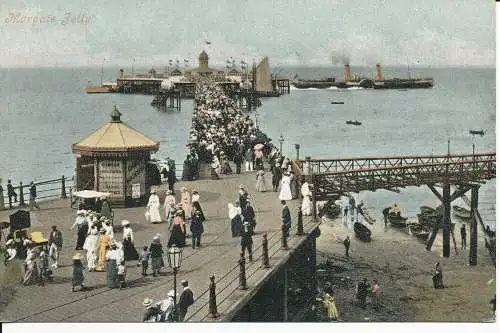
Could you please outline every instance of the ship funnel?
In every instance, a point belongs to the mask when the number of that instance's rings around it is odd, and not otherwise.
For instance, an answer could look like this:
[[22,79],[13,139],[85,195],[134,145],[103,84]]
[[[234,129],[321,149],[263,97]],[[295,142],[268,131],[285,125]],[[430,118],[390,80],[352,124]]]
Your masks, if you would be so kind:
[[378,81],[382,81],[382,76],[381,71],[380,64],[376,64],[376,73],[375,80]]
[[349,64],[345,64],[344,67],[344,81],[347,82],[351,81],[352,80],[351,75],[350,66]]

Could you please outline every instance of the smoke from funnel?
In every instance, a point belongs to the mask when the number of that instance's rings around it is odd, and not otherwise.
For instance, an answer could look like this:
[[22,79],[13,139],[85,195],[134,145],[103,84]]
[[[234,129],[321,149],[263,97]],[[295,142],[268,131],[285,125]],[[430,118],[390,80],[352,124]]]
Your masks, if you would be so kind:
[[343,55],[345,54],[341,54],[334,52],[332,52],[331,57],[331,61],[333,65],[337,65],[339,64],[343,65],[345,64],[349,64],[349,56]]

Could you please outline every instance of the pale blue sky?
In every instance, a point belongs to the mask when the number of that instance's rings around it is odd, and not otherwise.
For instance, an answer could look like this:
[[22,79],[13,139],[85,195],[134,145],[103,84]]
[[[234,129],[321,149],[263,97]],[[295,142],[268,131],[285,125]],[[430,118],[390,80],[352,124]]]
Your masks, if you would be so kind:
[[[192,64],[203,49],[208,52],[211,65],[222,64],[231,56],[249,61],[268,55],[272,65],[327,65],[332,63],[332,56],[338,62],[342,55],[349,57],[351,64],[372,66],[377,62],[388,65],[420,64],[424,66],[463,65],[495,66],[495,6],[493,1],[481,0],[286,0],[267,1],[263,0],[162,1],[104,0],[92,2],[80,0],[32,0],[22,1],[2,0],[0,6],[0,67],[67,66],[94,66],[102,63],[104,58],[107,66],[130,66],[134,57],[136,66],[166,65],[169,59],[189,59]],[[38,24],[14,21],[14,15],[53,17],[54,22]],[[71,13],[79,22],[62,25],[67,13]],[[212,46],[204,45],[204,40],[212,41]]]

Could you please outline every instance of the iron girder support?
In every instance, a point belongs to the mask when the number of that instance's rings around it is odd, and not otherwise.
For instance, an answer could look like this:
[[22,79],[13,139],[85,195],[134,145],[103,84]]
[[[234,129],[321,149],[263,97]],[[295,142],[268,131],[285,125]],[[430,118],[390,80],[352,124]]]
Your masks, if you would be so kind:
[[469,265],[473,266],[477,265],[477,227],[478,221],[475,212],[477,212],[478,204],[478,196],[479,186],[473,186],[471,193],[471,211],[473,212],[472,217],[470,228],[470,242]]

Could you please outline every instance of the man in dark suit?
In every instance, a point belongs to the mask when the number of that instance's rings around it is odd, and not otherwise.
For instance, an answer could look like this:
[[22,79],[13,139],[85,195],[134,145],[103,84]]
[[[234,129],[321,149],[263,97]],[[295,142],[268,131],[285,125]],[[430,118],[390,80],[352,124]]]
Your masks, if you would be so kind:
[[282,225],[283,229],[285,232],[285,236],[288,237],[289,235],[289,231],[291,227],[291,216],[290,211],[286,203],[286,201],[282,200],[281,199],[282,209]]
[[249,201],[248,200],[243,211],[242,209],[243,221],[243,222],[248,221],[250,225],[251,231],[251,233],[253,236],[256,225],[255,212]]
[[49,250],[49,256],[53,259],[54,263],[52,265],[53,269],[58,267],[58,263],[59,255],[62,249],[63,242],[63,238],[62,234],[59,230],[58,231],[56,226],[52,226],[52,231],[49,236],[48,244]]
[[272,168],[272,179],[273,191],[277,193],[278,189],[280,182],[282,178],[282,173],[279,162],[278,164],[277,162]]
[[194,302],[193,292],[190,289],[188,285],[188,281],[182,279],[181,284],[183,286],[183,290],[180,295],[178,304],[179,314],[179,322],[183,322],[188,310],[188,307],[192,305]]
[[39,211],[41,209],[36,201],[37,194],[36,187],[36,186],[32,180],[30,183],[29,193],[30,192],[29,202],[29,206],[30,210],[34,208],[32,207],[36,207]]
[[17,194],[14,189],[13,185],[11,184],[11,180],[9,179],[8,181],[7,188],[9,203],[10,209],[12,209],[12,198],[14,198],[14,202],[17,202]]

